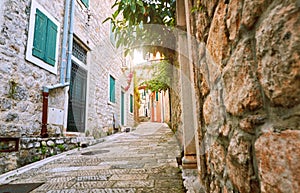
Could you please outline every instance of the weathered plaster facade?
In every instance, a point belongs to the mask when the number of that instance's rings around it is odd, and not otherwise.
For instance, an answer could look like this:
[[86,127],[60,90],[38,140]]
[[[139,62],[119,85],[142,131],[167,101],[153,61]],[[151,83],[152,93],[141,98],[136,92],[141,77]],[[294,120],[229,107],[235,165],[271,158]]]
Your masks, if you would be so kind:
[[[39,137],[41,132],[43,101],[42,91],[45,86],[59,85],[61,72],[62,54],[63,25],[64,21],[65,1],[61,0],[48,1],[40,0],[5,0],[1,1],[0,16],[1,35],[0,38],[0,58],[1,62],[0,69],[0,137],[15,137],[19,138],[26,137]],[[116,121],[120,122],[121,110],[121,91],[124,90],[124,115],[125,117],[124,126],[134,126],[133,114],[129,112],[129,100],[130,94],[133,94],[133,83],[129,77],[129,68],[124,68],[124,61],[122,52],[116,49],[110,41],[110,22],[102,23],[104,19],[112,13],[111,6],[114,2],[113,0],[102,1],[90,0],[88,8],[83,4],[81,0],[74,0],[75,5],[74,20],[74,38],[87,50],[87,62],[83,68],[87,73],[86,105],[84,111],[86,112],[85,119],[84,132],[71,134],[77,136],[90,136],[98,138],[106,134],[112,130],[113,124],[113,115],[115,115]],[[33,62],[29,62],[25,57],[28,50],[27,47],[30,28],[30,20],[32,4],[33,1],[42,11],[45,10],[47,16],[54,20],[58,25],[58,45],[57,60],[55,65],[56,71],[52,72],[38,66]],[[49,136],[64,136],[69,134],[67,130],[68,94],[69,86],[49,90],[48,107],[62,113],[59,118],[64,122],[52,122],[48,118],[47,127]],[[109,103],[109,77],[111,74],[115,79],[115,103]],[[21,155],[17,152],[11,153],[1,153],[1,159],[7,156],[14,157],[15,162]],[[16,162],[10,170],[18,166]],[[76,58],[72,57],[72,61],[77,62]],[[48,116],[55,116],[49,112]],[[0,167],[6,167],[5,163]]]
[[[185,7],[185,14],[179,15],[181,23],[186,18],[187,33],[186,38],[191,40],[188,56],[193,79],[194,90],[196,94],[196,125],[193,129],[196,141],[197,168],[200,180],[206,192],[240,192],[244,193],[263,192],[300,192],[299,174],[300,166],[299,142],[300,126],[299,114],[300,110],[300,50],[300,2],[296,0],[284,1],[254,0],[225,0],[217,1],[205,0],[201,1],[183,0],[176,5],[183,4],[178,9]],[[184,133],[189,128],[183,128]],[[187,110],[183,108],[183,115]]]

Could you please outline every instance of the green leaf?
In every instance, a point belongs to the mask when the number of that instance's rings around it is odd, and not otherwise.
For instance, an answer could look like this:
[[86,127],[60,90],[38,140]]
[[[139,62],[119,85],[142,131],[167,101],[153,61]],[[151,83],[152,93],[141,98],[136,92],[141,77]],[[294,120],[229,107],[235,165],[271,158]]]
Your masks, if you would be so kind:
[[[115,31],[127,31],[121,35],[120,35],[125,41],[120,41],[119,46],[127,47],[132,46],[136,46],[139,42],[139,44],[158,45],[163,42],[167,42],[170,38],[169,39],[170,33],[163,31],[159,32],[151,30],[147,32],[145,28],[138,29],[140,25],[144,26],[147,24],[158,24],[170,26],[175,26],[175,20],[176,0],[161,0],[159,4],[152,3],[148,3],[142,0],[116,0],[112,8],[117,8],[116,12],[112,13],[111,17],[115,25]],[[117,19],[121,13],[122,15],[121,19]],[[169,6],[166,6],[166,2]],[[110,19],[106,19],[106,21]]]
[[142,1],[138,0],[137,1],[136,3],[141,6],[144,7],[144,5]]
[[112,20],[112,18],[110,17],[106,18],[102,23],[104,23],[108,21],[108,20]]
[[113,9],[115,7],[120,5],[120,3],[116,0],[116,1],[112,6],[111,8]]
[[127,48],[126,48],[124,52],[124,55],[127,56],[130,52],[131,50]]
[[134,3],[132,3],[130,7],[131,7],[131,10],[133,14],[136,12],[136,4]]

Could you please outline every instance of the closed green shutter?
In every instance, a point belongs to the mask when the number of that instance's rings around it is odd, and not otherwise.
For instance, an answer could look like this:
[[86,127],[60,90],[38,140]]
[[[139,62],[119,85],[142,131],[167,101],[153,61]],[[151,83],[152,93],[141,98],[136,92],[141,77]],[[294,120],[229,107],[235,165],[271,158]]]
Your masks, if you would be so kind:
[[89,0],[81,0],[84,5],[88,8],[89,6]]
[[130,95],[130,113],[133,113],[133,95]]
[[159,99],[159,96],[157,91],[156,93],[156,101],[160,100]]
[[115,80],[111,75],[110,77],[110,102],[116,103],[115,102]]
[[55,65],[56,48],[57,30],[57,26],[50,20],[48,20],[47,33],[46,53],[45,58],[45,62],[53,66]]
[[58,30],[56,25],[44,14],[38,9],[36,9],[35,26],[34,33],[34,37],[32,54],[47,63],[53,66],[55,65],[56,52],[56,48],[57,32]]
[[124,108],[125,100],[125,94],[122,90],[121,93],[121,125],[124,125],[125,123],[125,106]]
[[45,55],[46,36],[47,28],[47,18],[41,11],[37,9],[36,12],[35,23],[34,36],[33,49],[32,54],[37,57],[43,60]]

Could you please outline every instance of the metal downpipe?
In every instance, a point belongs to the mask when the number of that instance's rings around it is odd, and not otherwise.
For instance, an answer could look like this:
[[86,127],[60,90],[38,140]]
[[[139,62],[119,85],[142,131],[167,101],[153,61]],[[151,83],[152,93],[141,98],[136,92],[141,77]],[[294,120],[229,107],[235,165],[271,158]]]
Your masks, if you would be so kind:
[[68,40],[68,52],[67,65],[67,69],[66,82],[70,82],[71,72],[72,64],[71,59],[72,55],[73,39],[74,18],[75,5],[75,1],[73,0],[71,0],[71,3],[70,18],[69,35]]
[[43,88],[43,94],[42,92],[43,97],[43,101],[42,114],[42,123],[41,136],[42,138],[46,138],[48,137],[47,128],[48,111],[48,103],[49,89],[46,87]]
[[64,23],[63,28],[64,32],[63,30],[62,48],[61,68],[60,77],[60,83],[63,84],[65,83],[65,71],[67,63],[67,51],[66,53],[67,47],[68,34],[69,28],[69,22],[70,4],[70,0],[66,0],[65,3]]
[[[68,87],[69,83],[65,81],[65,75],[66,71],[65,71],[67,63],[67,52],[66,54],[69,26],[69,22],[70,4],[70,0],[66,0],[65,3],[64,22],[63,30],[64,30],[63,34],[62,51],[61,65],[60,76],[60,83],[55,85],[48,86],[44,86],[43,89],[42,94],[43,98],[42,115],[42,122],[41,137],[45,138],[49,136],[47,132],[48,116],[48,103],[49,91],[52,89],[60,88],[64,87]],[[74,0],[72,0],[72,5],[74,5]]]

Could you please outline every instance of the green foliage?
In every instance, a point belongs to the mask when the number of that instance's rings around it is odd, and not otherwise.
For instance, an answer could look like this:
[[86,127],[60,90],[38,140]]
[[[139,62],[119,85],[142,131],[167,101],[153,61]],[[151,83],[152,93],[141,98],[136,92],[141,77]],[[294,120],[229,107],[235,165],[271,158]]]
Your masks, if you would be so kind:
[[18,83],[14,80],[10,80],[9,83],[10,87],[9,92],[9,96],[10,98],[14,98],[14,94],[15,95]]
[[40,160],[41,158],[39,156],[36,156],[32,157],[31,163],[32,162],[36,162]]
[[42,145],[41,150],[42,155],[46,155],[46,154],[48,150],[49,149],[45,146],[43,146]]
[[65,146],[62,144],[61,144],[57,145],[57,146],[60,151],[64,151],[65,150]]
[[138,84],[137,80],[138,81],[136,77],[136,73],[134,73],[134,105],[136,109],[139,109],[140,107],[140,103],[141,99],[140,98],[140,94],[138,88]]
[[149,80],[142,82],[141,85],[146,85],[149,90],[157,92],[164,91],[168,90],[170,88],[171,76],[171,64],[167,61],[163,61],[153,64],[154,71],[153,74],[153,78]]
[[[105,22],[110,20],[112,23],[112,30],[115,35],[115,39],[117,40],[116,47],[124,47],[127,54],[130,49],[138,47],[142,47],[147,48],[147,47],[163,45],[166,41],[170,41],[171,33],[171,29],[167,27],[175,26],[175,15],[176,7],[175,0],[162,0],[158,1],[146,0],[116,0],[114,5],[111,7],[116,10],[110,17],[106,18]],[[146,25],[148,24],[161,25],[160,29],[153,29],[153,25]]]

